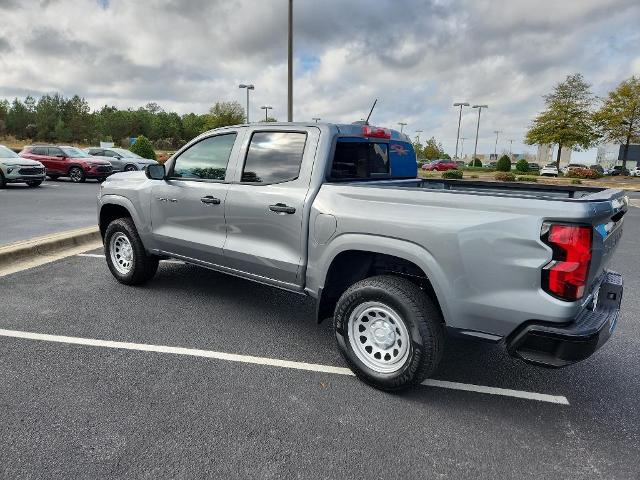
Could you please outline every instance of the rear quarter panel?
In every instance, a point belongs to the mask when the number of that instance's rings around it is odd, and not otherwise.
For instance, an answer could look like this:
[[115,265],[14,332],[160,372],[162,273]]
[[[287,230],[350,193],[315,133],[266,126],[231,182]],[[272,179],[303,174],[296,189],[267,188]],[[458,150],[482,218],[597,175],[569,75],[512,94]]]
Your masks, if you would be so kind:
[[[323,286],[324,278],[333,258],[344,250],[374,251],[401,257],[418,265],[430,279],[442,308],[445,320],[449,326],[505,336],[526,320],[565,321],[576,315],[584,302],[566,302],[555,299],[541,289],[541,268],[551,260],[552,250],[539,239],[543,221],[592,222],[594,213],[590,204],[584,203],[523,198],[510,198],[425,190],[339,184],[324,184],[313,205],[310,223],[310,242],[307,275],[309,290],[316,291]],[[327,240],[325,232],[317,232],[317,215],[335,217],[335,231]]]

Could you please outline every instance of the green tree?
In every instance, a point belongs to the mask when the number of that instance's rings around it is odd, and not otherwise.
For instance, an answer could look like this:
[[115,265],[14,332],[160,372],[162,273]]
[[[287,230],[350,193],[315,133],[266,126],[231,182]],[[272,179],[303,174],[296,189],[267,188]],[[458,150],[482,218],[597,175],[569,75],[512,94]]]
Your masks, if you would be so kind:
[[521,159],[517,161],[516,166],[516,171],[524,173],[529,172],[529,165],[526,159]]
[[64,121],[61,119],[59,119],[56,124],[54,129],[52,138],[58,142],[62,143],[66,143],[72,140],[72,133],[70,128],[66,126]]
[[206,130],[232,125],[240,124],[244,122],[245,116],[245,112],[242,106],[238,102],[234,101],[232,102],[217,102],[210,110],[206,116],[205,125]]
[[440,159],[444,158],[445,153],[441,143],[438,143],[434,137],[427,140],[421,152],[423,157],[429,160]]
[[183,115],[181,120],[183,129],[183,140],[189,141],[202,133],[206,132],[206,117],[203,115],[198,115],[194,113],[188,113],[190,114]]
[[26,103],[22,103],[19,99],[15,98],[12,103],[7,114],[7,129],[8,133],[15,136],[20,139],[32,138],[27,131],[27,126],[31,124],[35,124],[35,115]]
[[479,158],[475,158],[470,162],[469,166],[474,167],[482,167],[482,163],[480,159]]
[[155,152],[151,143],[149,139],[141,135],[137,137],[137,138],[135,143],[131,146],[130,150],[135,153],[145,158],[156,160]]
[[590,87],[581,74],[575,74],[567,77],[565,81],[557,85],[552,93],[544,96],[546,108],[534,120],[526,135],[525,142],[530,145],[537,144],[558,144],[558,150],[556,163],[559,168],[561,153],[563,148],[578,149],[586,149],[591,147],[598,138],[594,125],[592,112],[593,98]]
[[498,171],[505,172],[510,172],[511,170],[511,161],[509,156],[507,155],[502,155],[497,162],[496,166],[496,170]]
[[623,159],[626,163],[630,143],[640,141],[640,78],[634,76],[619,84],[617,88],[608,94],[601,107],[594,116],[601,135],[608,141],[624,145]]
[[65,101],[63,97],[56,93],[52,95],[43,95],[38,101],[36,107],[36,116],[35,121],[39,140],[52,141],[55,139],[55,129],[58,121],[62,119],[62,115]]
[[70,139],[76,142],[80,142],[87,141],[91,133],[92,125],[89,105],[84,98],[75,95],[64,103],[63,110],[63,121],[69,131]]

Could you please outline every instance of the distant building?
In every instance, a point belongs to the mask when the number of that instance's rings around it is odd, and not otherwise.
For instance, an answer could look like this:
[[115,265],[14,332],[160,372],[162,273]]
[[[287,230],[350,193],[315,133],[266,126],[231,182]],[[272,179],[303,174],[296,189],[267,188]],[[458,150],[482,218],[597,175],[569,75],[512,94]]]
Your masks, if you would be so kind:
[[605,143],[607,144],[602,144],[597,147],[597,152],[596,163],[601,166],[605,168],[609,168],[615,165],[617,161],[619,152],[619,145],[612,143]]
[[[623,164],[624,152],[625,146],[613,143],[605,143],[607,144],[602,144],[597,147],[597,163],[605,167],[610,167]],[[626,168],[631,169],[640,164],[640,144],[630,144],[627,156]]]
[[[537,149],[536,162],[541,165],[545,165],[556,161],[557,155],[558,153],[554,154],[555,146],[551,144],[539,144]],[[572,150],[566,147],[562,149],[560,160],[561,165],[570,163]]]

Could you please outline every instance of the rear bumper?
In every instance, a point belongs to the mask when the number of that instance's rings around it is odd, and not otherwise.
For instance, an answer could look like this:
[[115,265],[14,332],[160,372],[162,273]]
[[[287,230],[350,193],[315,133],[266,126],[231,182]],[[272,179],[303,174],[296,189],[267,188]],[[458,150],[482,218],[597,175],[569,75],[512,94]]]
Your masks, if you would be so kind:
[[507,350],[513,356],[521,359],[528,363],[553,368],[564,367],[588,358],[607,341],[615,328],[618,320],[623,290],[623,280],[620,274],[608,271],[604,275],[597,296],[593,303],[586,308],[571,322],[561,325],[534,321],[528,322],[511,334],[507,340]]

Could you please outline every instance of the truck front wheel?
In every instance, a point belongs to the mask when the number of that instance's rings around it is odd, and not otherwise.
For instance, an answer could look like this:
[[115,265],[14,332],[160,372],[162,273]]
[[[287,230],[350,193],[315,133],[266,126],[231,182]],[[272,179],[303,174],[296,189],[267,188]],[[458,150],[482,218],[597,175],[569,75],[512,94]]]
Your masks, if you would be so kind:
[[334,316],[334,326],[339,349],[352,370],[360,379],[377,388],[389,391],[401,390],[420,383],[435,370],[441,358],[444,340],[444,329],[441,315],[436,305],[418,286],[403,278],[387,275],[366,278],[354,284],[342,295],[337,304]]
[[133,222],[130,218],[120,218],[111,222],[107,227],[104,238],[104,245],[105,255],[109,269],[115,278],[120,282],[127,285],[138,285],[149,281],[156,273],[159,262],[158,257],[147,254]]

